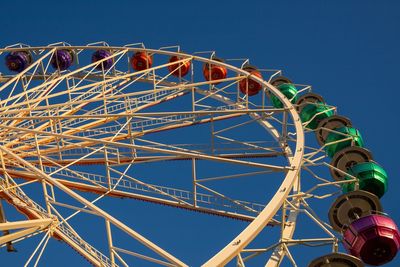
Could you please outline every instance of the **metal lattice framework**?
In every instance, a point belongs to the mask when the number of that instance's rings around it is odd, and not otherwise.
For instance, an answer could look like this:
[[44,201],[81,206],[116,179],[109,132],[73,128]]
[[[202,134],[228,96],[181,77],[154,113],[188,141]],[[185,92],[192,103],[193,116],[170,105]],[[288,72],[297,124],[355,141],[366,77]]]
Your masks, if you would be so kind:
[[[289,248],[298,244],[314,245],[331,245],[333,251],[337,251],[339,239],[328,224],[318,217],[308,201],[329,198],[341,190],[339,184],[355,180],[333,182],[312,168],[334,168],[328,164],[323,148],[305,146],[304,139],[305,133],[295,105],[268,81],[282,74],[280,70],[262,69],[263,79],[252,75],[242,68],[249,60],[228,60],[224,63],[213,59],[214,52],[188,54],[180,52],[179,47],[147,49],[141,44],[113,48],[102,42],[83,46],[70,46],[64,42],[42,47],[31,47],[20,44],[0,49],[2,55],[17,51],[29,51],[35,59],[22,73],[0,75],[0,141],[0,196],[27,217],[25,221],[5,221],[4,214],[0,229],[7,232],[0,240],[3,247],[42,233],[43,238],[29,259],[27,265],[36,257],[36,267],[50,237],[62,240],[95,266],[129,266],[129,256],[165,266],[188,266],[184,262],[171,254],[133,229],[128,222],[123,222],[101,207],[99,200],[114,197],[134,199],[245,221],[249,224],[223,248],[206,262],[204,266],[222,266],[236,259],[236,266],[243,266],[254,257],[270,254],[265,261],[267,266],[277,266],[285,259],[297,266]],[[230,181],[262,176],[280,180],[279,184],[268,199],[264,199],[265,206],[251,199],[241,199],[235,196],[235,189],[229,190]],[[191,174],[186,175],[186,183],[174,187],[165,179],[153,178],[132,170],[143,165],[156,169],[176,161],[184,161],[191,166]],[[78,216],[95,216],[103,219],[105,226],[103,234],[108,241],[108,251],[102,251],[86,241],[73,221]],[[326,237],[293,239],[299,214],[305,214],[325,233]],[[56,51],[65,48],[75,52],[75,63],[72,69],[62,71],[53,69],[50,62]],[[129,57],[140,50],[155,57],[155,65],[141,71],[133,71],[129,65]],[[204,80],[201,70],[204,63],[222,66],[228,70],[227,77],[217,82]],[[117,229],[148,249],[149,256],[124,247],[112,229]],[[264,247],[253,247],[252,242],[269,225],[280,229],[279,240],[266,240]],[[247,78],[262,84],[262,91],[255,96],[250,97],[240,92],[238,84]],[[189,61],[192,70],[186,77],[174,77],[167,69],[173,65],[177,69]],[[88,60],[90,53],[100,49],[111,51],[111,56],[93,63]],[[283,104],[283,108],[274,108],[269,103],[269,95],[275,95]],[[311,91],[311,86],[296,84],[299,94]],[[24,189],[32,186],[40,187],[41,193],[32,194]],[[206,177],[198,172],[205,164],[211,165]],[[102,63],[112,58],[113,66],[108,69],[102,68]],[[228,165],[235,173],[219,174]],[[173,63],[167,62],[170,56],[179,56],[179,60]],[[226,191],[212,184],[219,182],[225,185]],[[331,188],[330,192],[317,193],[321,188]],[[87,192],[98,194],[95,199],[91,199]]]

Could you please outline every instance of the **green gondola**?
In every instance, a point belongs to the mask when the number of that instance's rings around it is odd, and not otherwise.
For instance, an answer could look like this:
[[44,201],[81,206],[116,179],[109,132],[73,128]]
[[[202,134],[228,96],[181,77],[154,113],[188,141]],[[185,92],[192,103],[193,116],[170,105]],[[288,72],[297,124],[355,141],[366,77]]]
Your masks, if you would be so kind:
[[303,123],[308,122],[306,126],[305,127],[309,129],[316,129],[319,123],[324,119],[333,116],[334,114],[333,110],[328,106],[325,104],[321,102],[315,102],[317,103],[312,103],[308,104],[301,110],[300,117]]
[[[278,85],[277,87],[281,93],[287,97],[293,104],[296,103],[297,99],[297,94],[298,92],[296,88],[293,84],[285,83]],[[271,96],[270,96],[273,107],[278,108],[283,108],[283,104],[275,95],[271,94]]]
[[[387,190],[388,186],[388,180],[386,171],[380,166],[374,162],[362,162],[364,163],[359,163],[349,168],[348,173],[358,178],[359,184],[359,189],[370,192],[374,194],[380,198],[384,195]],[[355,188],[354,183],[348,183],[343,185],[343,192],[348,193],[346,192],[354,191]],[[350,179],[350,177],[346,175],[345,179]]]
[[360,147],[364,147],[364,143],[360,133],[357,129],[350,127],[342,127],[336,129],[328,135],[326,139],[325,144],[329,144],[325,147],[326,153],[327,151],[328,156],[332,158],[337,152],[347,147],[354,146]]

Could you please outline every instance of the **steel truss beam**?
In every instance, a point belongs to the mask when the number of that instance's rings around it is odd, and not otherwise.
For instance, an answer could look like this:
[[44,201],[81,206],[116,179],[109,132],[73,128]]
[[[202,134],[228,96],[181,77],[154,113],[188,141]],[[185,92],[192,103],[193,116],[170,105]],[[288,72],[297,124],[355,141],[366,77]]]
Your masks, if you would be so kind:
[[[184,151],[176,149],[162,149],[153,147],[119,143],[117,141],[128,139],[133,136],[115,136],[99,140],[94,138],[78,137],[73,135],[83,129],[70,129],[61,133],[57,133],[57,125],[49,122],[37,128],[31,129],[21,128],[13,124],[2,126],[9,132],[23,133],[21,140],[27,139],[34,137],[36,147],[47,145],[58,145],[67,140],[79,140],[79,144],[69,145],[70,148],[100,144],[105,147],[120,146],[135,150],[140,150],[167,154],[177,158],[185,158],[192,159],[194,169],[196,159],[203,159],[255,167],[284,172],[286,177],[271,201],[254,221],[228,245],[204,265],[213,267],[225,264],[237,256],[240,264],[244,265],[240,253],[267,224],[271,222],[272,218],[284,202],[293,186],[296,188],[296,184],[303,154],[304,142],[303,129],[299,118],[293,106],[278,89],[263,80],[256,77],[250,77],[264,86],[262,91],[269,91],[275,94],[286,107],[282,110],[268,110],[263,106],[261,112],[249,111],[252,104],[247,97],[236,100],[242,103],[237,107],[247,111],[234,114],[247,114],[269,131],[284,151],[284,155],[289,156],[289,166],[277,166],[244,161],[233,158],[203,154],[195,151]],[[0,149],[7,157],[8,161],[15,160],[17,166],[25,168],[35,174],[36,178],[54,186],[86,206],[93,212],[98,214],[112,224],[116,226],[147,246],[173,264],[185,266],[182,262],[150,242],[131,229],[100,209],[95,205],[74,192],[59,180],[55,179],[33,165],[23,158],[33,155],[30,149],[36,148],[29,144],[18,146],[19,140],[3,145]],[[36,106],[40,103],[65,94],[61,93],[44,94],[38,99],[29,99],[19,102],[25,94],[33,94],[38,90],[47,86],[53,86],[65,79],[85,70],[98,66],[102,62],[96,62],[52,80],[47,80],[40,85],[29,89],[24,88],[24,92],[11,97],[4,102],[0,100],[0,110],[11,116],[10,107],[5,105],[10,101],[14,101],[13,108],[27,110],[19,119],[23,120],[32,110],[31,105]],[[282,123],[282,129],[283,137],[265,118],[264,111],[273,112],[282,112],[287,116],[291,115],[296,133],[295,140],[296,146],[293,156],[287,144],[286,129],[288,125],[285,119]],[[203,105],[194,100],[194,92],[202,93],[206,96],[202,100],[209,97],[232,105],[236,102],[215,93],[223,91],[223,87],[213,92],[194,88],[198,86],[207,85],[213,86],[209,81],[197,83],[185,83],[181,78],[180,83],[169,87],[169,90],[182,90],[181,94],[192,92],[193,100],[193,110]],[[171,64],[165,64],[145,71],[120,75],[106,79],[107,72],[103,74],[103,80],[89,85],[74,86],[68,89],[68,93],[74,93],[99,86],[104,86],[110,90],[114,89],[114,82],[124,80],[128,84],[136,76],[148,74],[158,68],[164,68]],[[221,65],[236,73],[237,77],[230,78],[235,83],[250,76],[248,72],[227,64],[187,54],[179,53],[182,57],[181,63],[197,61],[205,63]],[[104,116],[96,121],[85,125],[84,129],[89,129],[116,119],[111,116]],[[129,52],[137,51],[137,49],[109,47],[117,51],[111,58],[121,57]],[[39,167],[43,166],[42,159],[46,153],[58,152],[59,148],[49,148],[37,152],[39,160]],[[30,67],[21,74],[9,80],[0,89],[3,90],[34,68]],[[174,55],[178,53],[168,51],[147,49],[146,52],[167,55]],[[104,100],[104,107],[107,108],[107,101],[111,99],[104,93],[98,94],[99,98]],[[78,115],[74,115],[75,111],[68,111],[61,115],[70,116],[70,120],[78,119]],[[115,256],[120,258],[110,239],[111,257]],[[108,171],[110,170],[106,148],[105,151],[105,161]],[[40,59],[41,60],[55,52],[55,48]],[[51,133],[43,130],[47,127],[54,127]],[[195,173],[192,180],[195,188],[197,183]],[[69,47],[73,49],[82,50],[89,47]],[[78,104],[77,110],[85,105],[84,101]],[[19,51],[27,48],[12,48],[13,51]],[[92,49],[99,49],[104,48],[99,46],[93,46]],[[47,137],[43,139],[37,139],[38,135]],[[47,47],[34,49],[48,50]],[[158,90],[155,82],[153,90]],[[138,108],[131,112],[139,112]],[[295,220],[293,220],[293,230],[295,226]],[[7,50],[0,49],[0,53]],[[157,104],[155,102],[146,106]],[[116,95],[116,100],[120,97]]]

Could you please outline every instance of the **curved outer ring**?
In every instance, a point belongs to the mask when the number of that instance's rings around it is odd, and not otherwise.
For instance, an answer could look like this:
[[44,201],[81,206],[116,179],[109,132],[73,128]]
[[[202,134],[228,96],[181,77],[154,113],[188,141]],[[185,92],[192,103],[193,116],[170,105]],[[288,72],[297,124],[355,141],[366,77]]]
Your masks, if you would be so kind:
[[[294,106],[278,89],[262,79],[255,76],[251,76],[252,79],[258,82],[277,96],[292,117],[296,132],[296,146],[294,155],[288,158],[292,168],[289,169],[285,178],[275,194],[270,201],[255,219],[238,235],[227,245],[215,255],[201,266],[208,267],[223,266],[230,261],[259,234],[277,212],[287,197],[297,179],[299,173],[304,151],[304,132],[300,118]],[[246,71],[222,62],[183,53],[161,50],[123,47],[106,47],[111,50],[144,51],[156,54],[173,55],[178,55],[202,62],[222,66],[236,73],[246,76],[251,75]],[[14,48],[0,49],[0,53],[8,51],[35,50],[39,51],[49,49],[49,47],[25,47],[23,48]],[[70,46],[69,49],[100,49],[105,48],[102,46]],[[274,138],[279,139],[279,134],[275,131],[270,131]],[[266,121],[262,121],[264,128],[271,129]],[[53,49],[58,47],[50,47]]]
[[[202,266],[209,267],[222,266],[226,264],[242,251],[241,250],[249,244],[268,223],[280,208],[287,197],[294,184],[297,179],[299,173],[304,151],[304,132],[300,118],[294,106],[278,89],[267,82],[257,77],[252,76],[252,79],[260,83],[274,93],[288,110],[288,112],[292,117],[296,131],[296,146],[294,155],[289,159],[292,169],[288,170],[287,174],[278,190],[260,214],[234,239],[226,246]],[[224,64],[220,64],[236,72],[245,75],[249,74],[243,70]]]

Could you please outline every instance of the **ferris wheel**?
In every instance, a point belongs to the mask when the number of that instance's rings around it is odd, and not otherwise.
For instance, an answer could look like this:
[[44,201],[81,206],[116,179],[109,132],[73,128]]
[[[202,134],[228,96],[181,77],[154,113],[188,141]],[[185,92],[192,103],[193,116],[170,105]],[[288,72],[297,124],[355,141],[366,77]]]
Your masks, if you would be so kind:
[[[218,216],[226,220],[236,219],[243,227],[222,246],[212,240],[208,245],[217,244],[202,266],[258,266],[260,261],[265,266],[304,266],[296,261],[298,248],[307,253],[310,267],[382,265],[392,260],[400,247],[400,234],[394,221],[384,212],[379,200],[387,191],[388,179],[385,169],[375,162],[359,131],[348,118],[338,114],[335,106],[329,104],[309,86],[290,80],[279,70],[261,68],[251,65],[248,59],[222,59],[213,51],[190,53],[182,52],[179,46],[148,49],[141,43],[116,47],[100,42],[77,47],[62,42],[40,47],[17,44],[0,49],[0,55],[6,63],[0,74],[0,136],[0,197],[2,201],[0,208],[0,245],[11,252],[22,242],[36,242],[33,252],[20,251],[27,259],[25,266],[47,266],[43,257],[51,237],[71,247],[71,254],[84,257],[92,266],[133,266],[133,262],[140,260],[139,266],[195,266],[185,255],[171,253],[176,245],[163,246],[135,229],[135,216],[127,216],[135,199],[150,205],[166,206],[202,216]],[[88,223],[92,218],[97,218],[96,227],[104,230],[96,232],[96,237],[88,236]],[[7,215],[2,206],[12,207],[25,217],[22,221]],[[119,205],[106,205],[108,200]]]

